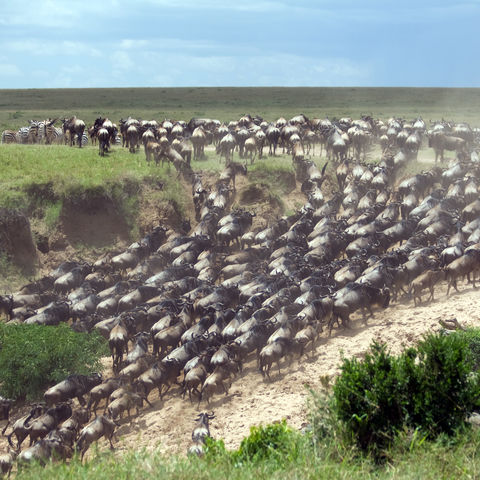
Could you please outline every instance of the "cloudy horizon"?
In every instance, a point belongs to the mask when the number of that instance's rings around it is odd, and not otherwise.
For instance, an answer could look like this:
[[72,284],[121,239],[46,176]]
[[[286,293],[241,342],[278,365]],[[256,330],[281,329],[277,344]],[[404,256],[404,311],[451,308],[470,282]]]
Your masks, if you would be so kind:
[[400,2],[371,0],[362,4],[348,0],[342,2],[301,0],[292,5],[284,1],[243,0],[239,2],[179,0],[175,3],[164,0],[139,0],[133,4],[119,0],[62,2],[55,0],[17,2],[6,0],[0,15],[0,88],[54,88],[271,86],[442,87],[480,87],[480,66],[475,62],[477,25],[480,11],[480,3],[473,1],[449,2],[427,0],[417,4],[410,0]]

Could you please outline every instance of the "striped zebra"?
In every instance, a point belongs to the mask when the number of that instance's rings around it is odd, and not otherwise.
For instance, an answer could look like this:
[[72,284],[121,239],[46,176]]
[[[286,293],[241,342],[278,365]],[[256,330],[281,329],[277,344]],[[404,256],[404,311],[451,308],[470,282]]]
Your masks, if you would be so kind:
[[53,126],[57,119],[53,120],[48,119],[43,122],[43,136],[45,139],[45,144],[49,145],[52,144],[59,144],[63,142],[63,136],[64,138],[63,129]]
[[18,143],[25,144],[33,144],[38,143],[40,126],[41,122],[30,120],[29,123],[30,125],[27,127],[21,127],[17,133]]
[[89,142],[88,136],[87,133],[84,132],[82,135],[81,144],[82,147],[87,146]]
[[17,133],[17,132],[10,130],[6,130],[2,132],[1,138],[1,142],[2,144],[6,144],[17,143],[18,142]]
[[30,127],[20,127],[20,128],[17,133],[18,143],[25,144],[29,143],[30,131]]

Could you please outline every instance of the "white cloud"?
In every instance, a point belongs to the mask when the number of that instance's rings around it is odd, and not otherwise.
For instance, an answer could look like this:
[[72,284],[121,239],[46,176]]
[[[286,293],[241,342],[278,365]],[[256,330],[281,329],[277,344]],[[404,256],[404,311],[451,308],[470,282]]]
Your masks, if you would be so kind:
[[274,85],[297,86],[363,85],[371,81],[372,73],[368,66],[360,65],[349,59],[337,58],[318,59],[304,56],[286,55],[256,55],[245,57],[218,55],[199,56],[166,52],[148,52],[139,52],[134,67],[130,57],[124,52],[117,52],[112,62],[116,73],[121,74],[116,78],[126,81],[134,79],[134,85],[149,86],[267,86]]
[[123,71],[132,69],[136,66],[136,62],[132,61],[131,55],[124,51],[116,51],[111,55],[112,65],[115,70],[119,70]]
[[20,76],[22,73],[20,69],[17,65],[0,62],[0,76],[6,76],[11,77]]
[[203,0],[200,2],[197,0],[178,0],[174,3],[170,0],[144,0],[144,2],[153,6],[171,8],[178,8],[183,9],[187,8],[200,10],[206,9],[248,11],[263,12],[285,7],[286,6],[282,2],[246,0],[239,1],[223,0]]
[[205,40],[196,40],[198,39],[187,40],[178,38],[164,37],[153,37],[149,39],[122,39],[118,42],[116,42],[115,48],[122,50],[138,50],[143,51],[156,50],[169,51],[173,50],[177,51],[182,50],[199,50],[224,48],[224,45],[222,45],[217,42]]
[[13,40],[4,42],[2,48],[6,51],[15,52],[23,54],[27,53],[30,56],[37,57],[82,56],[87,56],[97,58],[102,56],[102,52],[97,48],[83,42],[76,42],[67,40],[59,42],[37,38],[25,38],[21,40]]
[[0,18],[0,25],[15,26],[30,26],[53,27],[63,27],[74,24],[81,13],[81,11],[73,6],[70,2],[62,2],[54,0],[43,0],[40,2],[36,0],[23,0],[20,2],[7,0],[6,5],[2,5],[2,18]]

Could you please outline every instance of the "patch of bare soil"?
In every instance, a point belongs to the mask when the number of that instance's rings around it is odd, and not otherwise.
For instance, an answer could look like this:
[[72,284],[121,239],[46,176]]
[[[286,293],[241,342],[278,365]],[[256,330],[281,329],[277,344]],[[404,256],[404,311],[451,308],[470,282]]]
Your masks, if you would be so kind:
[[124,218],[111,202],[101,199],[97,199],[97,201],[86,204],[68,204],[63,207],[60,219],[60,230],[66,238],[67,242],[72,245],[78,244],[90,246],[96,248],[107,246],[120,242],[127,242],[129,234],[128,226]]
[[446,285],[441,285],[437,290],[437,300],[414,307],[409,300],[375,313],[366,327],[359,316],[354,316],[351,329],[334,331],[330,339],[324,332],[312,356],[307,355],[288,364],[284,361],[281,365],[281,374],[272,368],[271,381],[264,379],[258,371],[254,357],[245,366],[243,374],[235,379],[227,396],[219,395],[212,398],[211,405],[191,403],[188,398],[182,399],[179,387],[175,387],[162,401],[152,395],[151,399],[154,406],[143,409],[138,417],[124,423],[118,430],[119,441],[118,448],[120,452],[130,449],[143,448],[171,453],[185,453],[189,445],[195,417],[199,411],[215,411],[215,418],[211,423],[212,437],[224,439],[227,448],[237,448],[243,437],[247,436],[251,426],[273,422],[285,418],[291,427],[300,428],[308,422],[308,387],[319,391],[321,387],[321,378],[325,376],[334,377],[338,375],[342,357],[362,356],[374,340],[385,342],[392,353],[398,353],[403,349],[416,343],[424,333],[438,331],[441,327],[437,321],[456,317],[461,325],[480,326],[480,313],[476,307],[478,302],[478,292],[469,285],[461,285],[461,292],[446,297]]

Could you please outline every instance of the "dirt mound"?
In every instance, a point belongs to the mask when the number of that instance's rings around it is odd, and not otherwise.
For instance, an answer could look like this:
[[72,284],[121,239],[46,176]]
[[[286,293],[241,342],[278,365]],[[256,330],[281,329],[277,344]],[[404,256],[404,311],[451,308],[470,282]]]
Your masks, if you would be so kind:
[[29,219],[22,213],[14,210],[6,209],[0,209],[0,252],[6,253],[18,265],[22,268],[28,270],[33,270],[37,257],[36,249],[32,239],[30,224]]
[[[68,243],[72,245],[88,245],[93,248],[97,248],[111,245],[120,242],[127,242],[129,238],[129,228],[122,214],[115,207],[112,201],[104,198],[95,198],[79,203],[68,203],[64,204],[60,217],[60,230],[64,235]],[[60,244],[58,247],[62,248]]]

